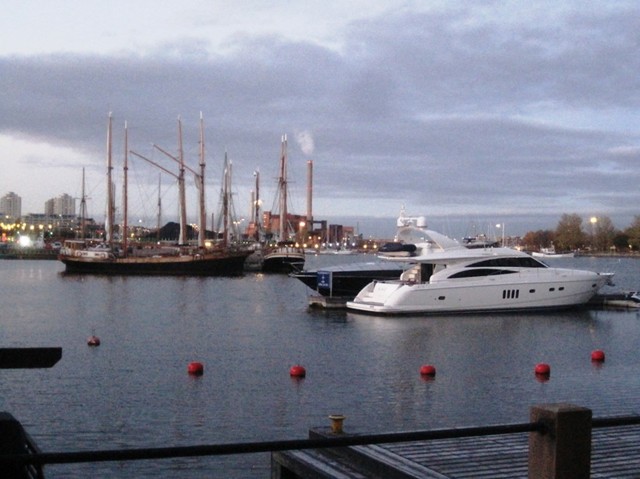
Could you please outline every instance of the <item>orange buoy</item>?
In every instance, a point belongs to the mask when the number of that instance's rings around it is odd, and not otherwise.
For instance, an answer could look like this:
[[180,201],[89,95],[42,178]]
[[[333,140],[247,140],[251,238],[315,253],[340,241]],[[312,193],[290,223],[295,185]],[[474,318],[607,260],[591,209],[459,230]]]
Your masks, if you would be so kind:
[[422,365],[420,369],[420,374],[423,376],[435,376],[436,374],[436,370],[435,366],[427,364],[428,365]]
[[306,375],[306,371],[304,367],[300,365],[295,365],[290,368],[290,376],[300,378],[304,378]]
[[87,343],[90,346],[99,346],[100,344],[100,340],[97,336],[93,335],[88,338]]
[[549,376],[550,374],[550,367],[548,364],[544,363],[538,363],[535,367],[535,374],[541,376]]
[[203,373],[203,364],[200,362],[190,362],[188,366],[188,373],[194,375],[202,375]]
[[591,355],[591,360],[595,362],[604,362],[605,360],[605,355],[604,351],[600,350],[594,350]]

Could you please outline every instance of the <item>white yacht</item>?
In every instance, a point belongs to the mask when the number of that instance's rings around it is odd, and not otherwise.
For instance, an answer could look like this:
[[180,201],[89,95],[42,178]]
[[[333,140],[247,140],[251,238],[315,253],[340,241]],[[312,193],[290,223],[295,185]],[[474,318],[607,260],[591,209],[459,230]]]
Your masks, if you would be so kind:
[[388,261],[410,261],[413,265],[405,270],[398,279],[371,282],[351,301],[347,303],[347,308],[375,314],[438,313],[556,309],[571,307],[586,304],[602,286],[611,281],[613,274],[562,268],[553,268],[523,252],[508,248],[467,248],[439,233],[426,229],[426,225],[401,215],[397,238],[418,235],[421,242],[417,243],[414,255],[409,258],[405,256],[385,256]]

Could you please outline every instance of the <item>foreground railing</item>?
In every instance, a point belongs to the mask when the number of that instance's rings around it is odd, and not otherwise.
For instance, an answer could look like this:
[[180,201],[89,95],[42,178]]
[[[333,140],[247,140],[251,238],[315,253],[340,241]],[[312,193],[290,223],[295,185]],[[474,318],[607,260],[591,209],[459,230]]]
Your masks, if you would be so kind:
[[[21,478],[43,478],[42,466],[49,464],[61,464],[112,461],[152,460],[185,457],[229,455],[381,444],[519,433],[529,432],[529,477],[559,478],[564,477],[589,477],[591,453],[591,428],[611,427],[640,424],[640,416],[629,416],[592,418],[590,409],[567,404],[553,404],[531,407],[531,422],[502,425],[363,435],[346,435],[339,430],[324,437],[294,440],[251,442],[173,447],[102,450],[75,452],[41,452],[14,418],[8,413],[0,413],[4,421],[0,421],[0,471],[8,471],[1,476],[8,479]],[[19,427],[19,433],[15,435],[16,423]]]

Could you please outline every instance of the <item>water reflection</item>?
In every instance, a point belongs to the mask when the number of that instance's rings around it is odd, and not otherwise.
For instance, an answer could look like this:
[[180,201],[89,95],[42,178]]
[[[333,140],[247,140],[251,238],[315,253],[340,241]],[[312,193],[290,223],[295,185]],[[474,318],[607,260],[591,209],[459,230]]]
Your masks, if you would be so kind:
[[[327,415],[338,412],[348,417],[345,430],[367,433],[520,421],[526,420],[531,403],[567,401],[594,408],[594,414],[629,413],[637,408],[640,385],[635,379],[639,360],[640,321],[636,312],[577,310],[562,313],[377,317],[341,311],[308,310],[307,289],[298,280],[278,275],[249,274],[239,278],[138,278],[65,276],[56,262],[20,262],[4,262],[0,271],[4,298],[11,306],[1,319],[0,338],[4,346],[62,346],[63,358],[52,370],[23,372],[3,371],[2,407],[23,421],[44,451],[180,445],[306,437],[309,427],[328,424]],[[171,465],[154,463],[118,465],[60,466],[51,470],[53,477],[100,475],[106,477],[166,477],[171,470],[221,477],[267,477],[269,458],[259,455],[250,457],[171,461]],[[616,266],[618,285],[638,281],[636,261],[624,263],[594,262],[592,270]],[[547,382],[537,382],[533,367],[541,361],[550,364],[552,372]],[[194,379],[185,369],[191,360],[204,363],[204,375]],[[293,364],[303,364],[308,373],[304,380],[292,380],[288,371]],[[429,363],[438,368],[436,377],[428,381],[420,375],[420,366]],[[596,366],[589,358],[594,348],[606,351],[607,361]],[[100,348],[88,348],[85,339],[94,332],[102,341]]]

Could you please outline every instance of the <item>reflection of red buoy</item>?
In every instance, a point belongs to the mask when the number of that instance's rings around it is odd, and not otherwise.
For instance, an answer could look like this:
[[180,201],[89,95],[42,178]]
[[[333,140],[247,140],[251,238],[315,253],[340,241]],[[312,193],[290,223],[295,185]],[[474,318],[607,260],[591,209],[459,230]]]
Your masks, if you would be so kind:
[[604,362],[605,360],[605,355],[604,351],[600,350],[594,350],[591,355],[591,357],[592,361],[597,362]]
[[304,378],[306,375],[306,371],[304,367],[300,365],[295,365],[290,368],[290,376],[300,378]]
[[539,376],[544,376],[546,377],[550,375],[550,367],[548,364],[544,363],[538,363],[535,367],[535,374]]
[[87,343],[90,346],[99,346],[100,344],[100,340],[97,336],[93,335],[88,338]]
[[420,369],[420,374],[423,376],[430,376],[432,377],[436,375],[436,370],[435,366],[431,365],[422,365]]
[[190,362],[188,366],[188,373],[194,375],[202,375],[203,373],[203,364],[200,362]]

